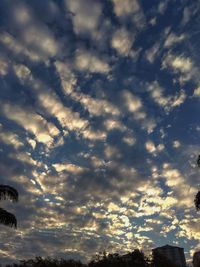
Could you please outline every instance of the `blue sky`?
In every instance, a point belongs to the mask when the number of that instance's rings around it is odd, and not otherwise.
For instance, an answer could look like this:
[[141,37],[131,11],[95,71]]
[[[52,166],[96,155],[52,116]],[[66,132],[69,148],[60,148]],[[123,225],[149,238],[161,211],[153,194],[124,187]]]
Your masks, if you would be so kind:
[[199,171],[196,166],[196,159],[200,150],[199,141],[200,126],[199,119],[200,80],[199,75],[199,46],[200,2],[181,0],[177,1],[97,0],[64,0],[22,1],[1,0],[0,5],[0,151],[0,183],[12,185],[19,191],[20,201],[15,206],[5,202],[1,205],[15,213],[18,219],[18,230],[10,229],[1,226],[0,257],[5,261],[28,258],[36,256],[71,257],[86,261],[99,251],[117,252],[122,253],[138,248],[148,252],[153,248],[167,243],[184,247],[189,259],[195,250],[199,250],[200,242],[199,214],[194,209],[193,200],[199,185]]

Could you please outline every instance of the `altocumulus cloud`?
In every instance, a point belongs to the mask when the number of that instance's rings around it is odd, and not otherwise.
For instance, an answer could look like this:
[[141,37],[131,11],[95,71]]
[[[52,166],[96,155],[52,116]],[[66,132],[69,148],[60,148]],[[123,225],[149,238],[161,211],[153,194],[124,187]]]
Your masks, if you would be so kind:
[[147,250],[164,243],[173,243],[184,247],[189,254],[199,246],[198,216],[193,207],[193,199],[198,183],[198,172],[195,165],[195,160],[199,150],[199,120],[195,113],[199,111],[200,82],[198,73],[199,55],[197,48],[199,41],[198,27],[200,19],[198,11],[200,7],[198,3],[182,0],[180,5],[171,0],[155,4],[148,1],[114,0],[107,1],[89,0],[82,1],[78,0],[10,1],[1,0],[0,5],[0,79],[1,83],[0,98],[0,182],[15,186],[20,194],[20,202],[15,206],[20,228],[16,230],[1,228],[0,255],[5,262],[37,256],[70,257],[87,260],[96,252],[104,250],[123,252],[129,251],[137,247]]

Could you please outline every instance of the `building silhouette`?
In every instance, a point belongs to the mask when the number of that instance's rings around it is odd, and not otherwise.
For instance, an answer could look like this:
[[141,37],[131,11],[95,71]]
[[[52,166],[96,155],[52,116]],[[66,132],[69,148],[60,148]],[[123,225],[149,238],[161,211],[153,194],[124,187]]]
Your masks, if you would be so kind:
[[162,255],[166,258],[171,261],[175,264],[180,267],[186,267],[186,262],[184,253],[184,249],[180,247],[175,246],[165,245],[166,246],[158,247],[152,250],[154,256],[157,253]]
[[200,251],[196,252],[195,252],[193,256],[193,267],[200,267]]

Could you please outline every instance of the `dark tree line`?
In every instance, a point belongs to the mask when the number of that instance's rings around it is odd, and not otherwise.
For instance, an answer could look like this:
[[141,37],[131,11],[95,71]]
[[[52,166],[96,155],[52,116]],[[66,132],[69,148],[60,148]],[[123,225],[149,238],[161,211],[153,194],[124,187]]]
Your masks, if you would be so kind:
[[105,253],[96,255],[95,259],[91,261],[87,264],[84,264],[79,261],[71,260],[58,259],[48,258],[36,257],[35,259],[25,260],[22,261],[18,264],[6,265],[6,267],[178,267],[174,263],[161,254],[157,253],[154,253],[151,259],[145,256],[145,255],[140,249],[135,249],[134,251],[125,255],[119,255],[118,253],[110,254]]

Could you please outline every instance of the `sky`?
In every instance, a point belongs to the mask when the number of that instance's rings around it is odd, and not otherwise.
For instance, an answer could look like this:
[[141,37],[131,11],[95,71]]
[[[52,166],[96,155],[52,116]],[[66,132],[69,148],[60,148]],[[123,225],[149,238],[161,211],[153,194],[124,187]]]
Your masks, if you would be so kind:
[[12,262],[37,256],[45,256],[80,259],[87,262],[98,252],[105,250],[111,252],[125,253],[138,247],[148,252],[154,247],[168,244],[183,247],[187,258],[191,259],[194,251],[200,249],[200,214],[196,212],[193,200],[199,188],[199,171],[196,165],[196,160],[200,150],[200,122],[199,118],[200,84],[199,68],[200,56],[199,44],[200,32],[200,1],[178,0],[152,1],[144,0],[26,0],[0,0],[0,183],[15,187],[19,193],[19,203],[2,202],[1,206],[16,215],[18,222],[17,230],[0,225],[0,257],[3,262]]

